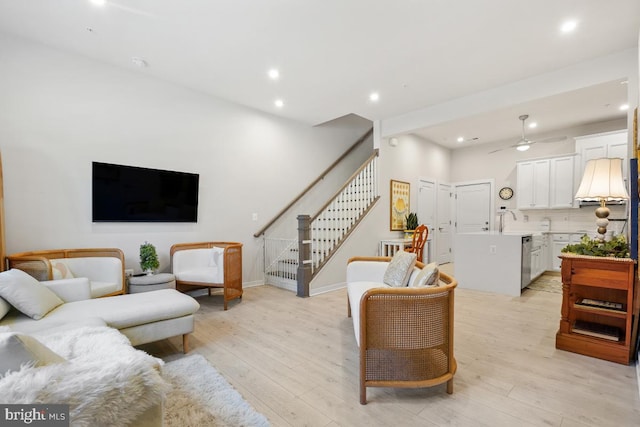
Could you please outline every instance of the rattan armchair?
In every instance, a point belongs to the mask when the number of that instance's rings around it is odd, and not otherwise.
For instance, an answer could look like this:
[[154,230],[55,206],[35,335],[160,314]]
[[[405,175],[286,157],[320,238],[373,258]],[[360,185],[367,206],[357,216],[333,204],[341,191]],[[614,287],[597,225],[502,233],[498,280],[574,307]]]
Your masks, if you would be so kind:
[[57,279],[54,267],[54,263],[58,266],[62,263],[65,269],[73,270],[72,275],[76,277],[87,277],[90,281],[92,297],[102,297],[119,295],[126,292],[126,282],[124,270],[125,262],[123,251],[117,248],[81,248],[77,249],[65,249],[39,250],[12,254],[7,256],[5,262],[8,269],[15,268],[24,271],[38,280],[43,281]]
[[[364,292],[360,300],[359,307],[360,403],[366,404],[366,387],[378,387],[421,388],[447,383],[446,390],[450,395],[453,391],[453,377],[457,368],[454,352],[454,290],[457,285],[455,278],[440,272],[441,287],[387,287],[381,283],[379,287],[372,287]],[[390,261],[389,257],[355,257],[348,262],[359,261]],[[349,303],[349,316],[351,316],[351,306],[354,302]],[[417,262],[417,268],[422,268],[424,264]]]
[[[235,242],[198,242],[196,243],[184,243],[174,244],[170,250],[172,271],[176,278],[176,289],[183,291],[204,288],[208,288],[208,294],[211,295],[211,288],[223,288],[224,304],[224,310],[228,309],[228,301],[241,298],[243,293],[242,282],[242,244]],[[223,249],[222,260],[219,265],[213,265],[212,260],[208,255],[202,256],[202,250],[212,249],[219,248]]]

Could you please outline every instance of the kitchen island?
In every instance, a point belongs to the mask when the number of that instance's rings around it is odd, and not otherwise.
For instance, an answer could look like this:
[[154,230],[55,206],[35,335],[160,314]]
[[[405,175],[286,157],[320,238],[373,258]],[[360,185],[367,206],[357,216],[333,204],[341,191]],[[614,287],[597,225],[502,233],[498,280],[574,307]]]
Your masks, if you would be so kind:
[[[531,276],[530,261],[530,255],[527,251],[527,241],[530,248],[532,233],[522,232],[479,232],[475,233],[459,233],[454,236],[454,254],[455,276],[458,281],[457,287],[498,293],[513,296],[520,296],[522,287],[529,285]],[[523,248],[526,253],[523,258]]]

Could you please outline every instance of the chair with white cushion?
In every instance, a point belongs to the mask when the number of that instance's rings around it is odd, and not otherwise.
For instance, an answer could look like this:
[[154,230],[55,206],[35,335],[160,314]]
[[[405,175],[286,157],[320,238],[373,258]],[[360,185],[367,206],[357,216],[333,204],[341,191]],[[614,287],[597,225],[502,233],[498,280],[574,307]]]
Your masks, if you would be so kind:
[[241,298],[243,293],[242,284],[242,244],[235,242],[198,242],[196,243],[184,243],[174,244],[170,251],[171,257],[172,271],[176,279],[176,288],[182,291],[207,287],[211,296],[211,288],[223,288],[224,300],[224,310],[227,310],[228,301]]
[[124,271],[125,260],[122,250],[115,248],[81,248],[79,249],[64,249],[40,250],[13,254],[6,257],[6,265],[8,269],[15,268],[22,270],[40,281],[79,278],[84,277],[88,279],[91,287],[91,298],[95,298],[119,295],[126,293],[126,283]]

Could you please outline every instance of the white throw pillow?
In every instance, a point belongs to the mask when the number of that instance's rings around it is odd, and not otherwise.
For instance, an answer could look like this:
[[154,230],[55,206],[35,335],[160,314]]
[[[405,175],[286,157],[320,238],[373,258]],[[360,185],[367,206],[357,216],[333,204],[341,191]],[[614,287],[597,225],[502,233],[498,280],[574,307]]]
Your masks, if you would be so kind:
[[26,365],[37,367],[51,364],[64,362],[66,360],[54,352],[34,338],[30,336],[14,332],[5,332],[0,334],[0,377],[4,376],[8,371],[16,371],[20,370],[21,366]]
[[0,273],[0,296],[21,312],[35,320],[39,320],[49,312],[64,303],[55,293],[48,289],[34,278],[26,273],[18,269],[11,269],[11,270]]
[[9,311],[11,307],[9,303],[8,303],[2,298],[0,298],[0,319],[2,319]]
[[413,281],[412,287],[435,287],[439,286],[439,270],[436,262],[425,265],[423,268]]
[[212,253],[211,261],[209,265],[211,267],[219,267],[223,265],[224,255],[224,248],[217,247],[213,247],[212,249],[211,247],[211,255]]
[[71,271],[66,263],[63,260],[53,259],[50,262],[52,269],[53,280],[67,279],[71,279],[75,277]]
[[398,251],[393,257],[386,270],[383,278],[383,282],[388,285],[394,287],[401,287],[406,286],[412,270],[416,263],[416,254],[403,251]]

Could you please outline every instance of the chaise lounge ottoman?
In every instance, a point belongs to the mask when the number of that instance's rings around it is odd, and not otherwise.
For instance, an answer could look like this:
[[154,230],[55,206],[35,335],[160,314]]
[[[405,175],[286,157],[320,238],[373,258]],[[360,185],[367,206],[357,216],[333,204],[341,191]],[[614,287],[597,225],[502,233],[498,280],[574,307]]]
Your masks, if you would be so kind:
[[[70,324],[77,324],[81,326],[105,324],[116,329],[129,338],[132,345],[139,345],[183,334],[183,351],[188,353],[188,334],[194,330],[194,314],[200,307],[196,300],[189,296],[172,289],[91,299],[91,289],[87,278],[79,278],[39,282],[27,274],[17,269],[0,273],[0,294],[4,299],[0,298],[0,326],[8,326],[14,331],[29,333]],[[34,304],[38,305],[35,311],[41,313],[31,313]],[[3,309],[7,305],[14,306],[14,309]],[[35,301],[42,297],[44,302]]]

